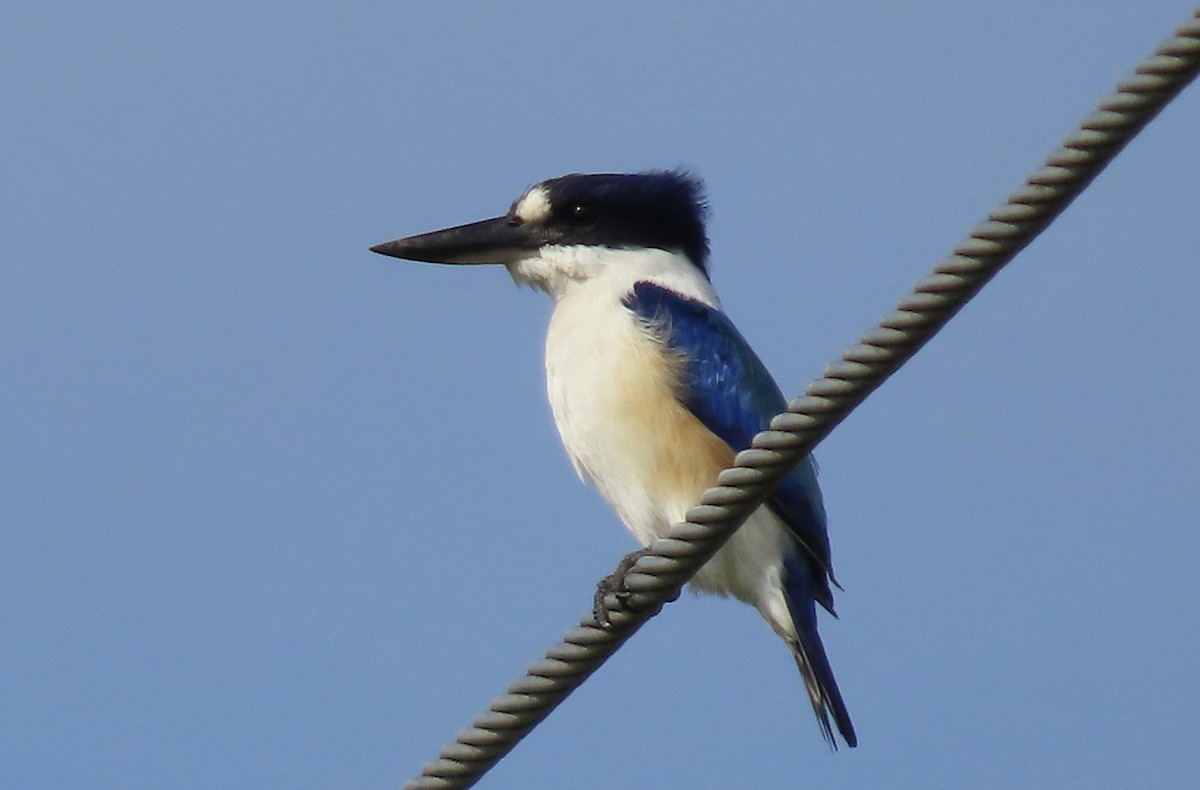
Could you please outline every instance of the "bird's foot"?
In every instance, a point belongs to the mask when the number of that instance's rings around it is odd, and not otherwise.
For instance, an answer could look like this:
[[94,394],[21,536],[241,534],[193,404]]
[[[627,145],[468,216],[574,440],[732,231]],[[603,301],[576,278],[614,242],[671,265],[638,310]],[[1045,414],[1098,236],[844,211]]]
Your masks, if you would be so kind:
[[[626,586],[626,576],[640,558],[650,553],[648,547],[631,552],[623,557],[614,571],[599,582],[594,595],[593,614],[598,624],[605,629],[613,628],[609,614],[616,611],[629,611],[629,603],[632,593]],[[608,594],[613,594],[617,602],[617,606],[609,606],[607,599]]]

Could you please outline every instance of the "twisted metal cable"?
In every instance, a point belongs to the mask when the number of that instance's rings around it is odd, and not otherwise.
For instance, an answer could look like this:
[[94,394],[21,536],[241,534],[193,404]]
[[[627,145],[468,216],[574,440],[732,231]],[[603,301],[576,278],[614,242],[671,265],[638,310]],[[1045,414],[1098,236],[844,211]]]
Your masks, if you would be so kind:
[[1117,154],[1200,71],[1200,8],[1098,105],[1007,201],[992,211],[897,306],[814,381],[752,441],[752,448],[738,453],[734,463],[686,514],[687,521],[673,526],[667,538],[656,541],[623,577],[630,597],[622,603],[609,596],[610,624],[605,629],[589,614],[533,665],[447,746],[403,790],[446,790],[471,786],[662,607],[769,495],[780,479],[863,400],[940,330],[992,277],[1068,206]]

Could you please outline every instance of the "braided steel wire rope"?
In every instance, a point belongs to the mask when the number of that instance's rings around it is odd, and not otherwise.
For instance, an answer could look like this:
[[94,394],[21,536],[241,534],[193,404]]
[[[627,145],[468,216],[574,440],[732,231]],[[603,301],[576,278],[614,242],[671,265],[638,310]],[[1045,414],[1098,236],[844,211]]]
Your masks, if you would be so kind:
[[423,766],[421,775],[405,783],[404,790],[447,790],[472,786],[663,606],[769,495],[780,479],[879,385],[923,346],[1006,264],[1059,215],[1113,159],[1125,145],[1195,77],[1200,67],[1200,13],[1200,8],[1105,98],[1017,189],[944,258],[877,325],[853,344],[775,418],[719,477],[717,482],[686,515],[687,521],[673,526],[668,537],[654,542],[622,577],[627,596],[606,596],[609,624],[605,628],[589,613],[521,677],[440,751],[438,759]]

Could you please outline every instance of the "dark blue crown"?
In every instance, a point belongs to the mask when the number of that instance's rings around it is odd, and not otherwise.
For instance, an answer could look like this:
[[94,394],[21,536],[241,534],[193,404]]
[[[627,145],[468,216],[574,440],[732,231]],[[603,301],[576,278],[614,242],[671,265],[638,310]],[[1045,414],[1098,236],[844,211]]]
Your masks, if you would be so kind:
[[570,174],[547,180],[540,185],[547,190],[550,214],[544,221],[546,228],[564,243],[592,244],[614,247],[647,247],[682,251],[707,278],[708,242],[705,231],[707,208],[701,178],[682,170],[657,170],[631,174]]

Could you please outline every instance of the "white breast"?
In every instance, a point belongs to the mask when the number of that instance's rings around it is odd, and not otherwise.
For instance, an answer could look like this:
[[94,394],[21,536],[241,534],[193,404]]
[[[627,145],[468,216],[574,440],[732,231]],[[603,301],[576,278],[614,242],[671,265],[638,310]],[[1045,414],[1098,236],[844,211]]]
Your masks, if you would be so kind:
[[[657,277],[594,277],[558,292],[546,342],[546,370],[548,395],[554,419],[568,455],[581,477],[593,483],[638,540],[645,545],[666,534],[671,524],[681,520],[703,490],[715,484],[718,472],[732,463],[734,452],[683,406],[676,397],[679,362],[663,344],[653,337],[621,302],[636,280]],[[732,595],[757,605],[774,627],[790,630],[791,622],[779,593],[779,576],[787,533],[771,512],[761,508],[693,580],[693,586],[704,591]]]
[[565,448],[580,475],[593,483],[641,542],[648,543],[664,534],[671,520],[684,512],[695,496],[733,456],[728,447],[706,429],[677,401],[673,387],[680,364],[644,329],[614,293],[584,286],[558,302],[547,336],[546,361],[548,399]]

